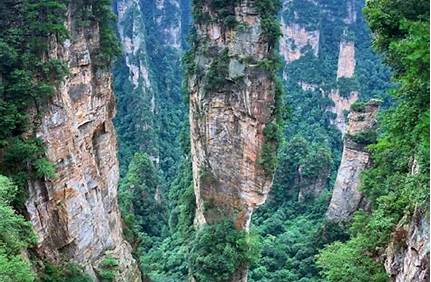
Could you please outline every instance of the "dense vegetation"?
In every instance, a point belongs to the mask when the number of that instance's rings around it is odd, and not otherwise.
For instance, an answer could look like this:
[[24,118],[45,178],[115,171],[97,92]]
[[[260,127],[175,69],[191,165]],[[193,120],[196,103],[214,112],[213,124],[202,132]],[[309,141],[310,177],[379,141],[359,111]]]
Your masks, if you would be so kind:
[[189,266],[194,278],[198,281],[206,281],[210,282],[227,281],[231,278],[233,273],[240,267],[251,263],[257,260],[259,256],[258,251],[258,247],[256,238],[252,237],[248,232],[236,230],[232,222],[226,220],[219,223],[204,226],[196,232],[193,240],[190,244],[191,248],[189,256]]
[[11,204],[19,189],[7,177],[0,175],[0,245],[0,281],[21,281],[25,282],[29,281],[33,281],[35,276],[32,272],[30,264],[21,256],[21,250],[26,248],[34,244],[36,239],[31,228],[31,224],[24,219],[21,215],[16,214]]
[[371,28],[375,34],[374,45],[384,56],[386,62],[394,69],[394,79],[399,86],[391,92],[397,104],[385,113],[382,120],[383,132],[376,144],[371,146],[374,163],[373,167],[364,173],[362,179],[362,190],[374,204],[373,212],[369,215],[358,211],[349,230],[350,238],[346,243],[335,242],[321,251],[318,262],[322,269],[322,274],[330,281],[386,281],[387,277],[382,266],[373,259],[379,255],[390,239],[395,226],[404,216],[406,221],[416,211],[429,215],[429,64],[429,1],[387,1],[375,0],[367,2],[365,13]]
[[[370,48],[371,40],[365,19],[359,13],[355,22],[349,23],[347,1],[335,0],[318,1],[294,0],[287,2],[280,15],[286,24],[299,24],[309,31],[320,30],[318,57],[309,46],[303,49],[301,58],[283,67],[284,81],[276,83],[277,119],[265,128],[265,142],[260,163],[269,174],[275,172],[273,188],[266,205],[255,212],[251,234],[236,230],[229,219],[197,230],[193,228],[195,208],[186,107],[181,94],[181,82],[185,74],[197,71],[193,61],[197,47],[196,32],[191,35],[191,50],[185,57],[185,72],[180,67],[181,50],[169,46],[160,35],[176,19],[181,18],[181,49],[186,47],[190,8],[187,0],[181,0],[181,12],[170,1],[162,12],[152,0],[140,0],[140,17],[136,7],[130,10],[123,24],[126,36],[135,36],[134,31],[139,27],[144,43],[140,54],[128,63],[146,65],[151,86],[142,81],[134,88],[124,59],[120,58],[114,70],[118,107],[116,124],[120,142],[121,182],[119,190],[119,202],[125,225],[124,235],[132,244],[146,279],[153,281],[185,281],[192,272],[197,281],[226,281],[239,266],[250,265],[249,281],[387,281],[383,266],[376,259],[391,239],[391,234],[399,220],[408,221],[414,212],[429,215],[429,5],[427,0],[368,0],[365,10],[366,19],[374,35],[374,46],[393,70],[394,86],[391,92],[394,104],[390,108],[386,94],[390,86],[388,70]],[[31,225],[23,216],[27,181],[55,179],[55,168],[46,158],[43,142],[36,135],[45,106],[68,73],[65,63],[47,56],[53,42],[61,43],[81,29],[98,24],[101,47],[92,54],[96,68],[107,68],[120,50],[114,31],[111,1],[23,0],[2,0],[0,6],[0,179],[0,281],[92,281],[78,266],[70,263],[56,265],[48,262],[34,263],[23,256],[22,251],[32,247],[37,241]],[[325,222],[324,217],[340,157],[342,144],[341,134],[333,124],[334,114],[328,110],[333,104],[326,94],[337,88],[341,96],[346,97],[353,91],[360,92],[360,101],[375,97],[382,98],[388,108],[382,116],[380,134],[369,132],[349,137],[372,150],[373,166],[363,174],[361,189],[374,204],[372,213],[358,212],[348,227]],[[234,16],[236,0],[192,0],[195,23],[219,22],[226,29],[242,29]],[[265,38],[274,52],[281,32],[275,16],[282,6],[278,0],[260,0],[256,2]],[[356,62],[355,76],[336,79],[339,44],[342,40],[355,42]],[[212,63],[205,79],[208,93],[216,91],[226,83],[229,58],[224,50]],[[111,282],[118,274],[118,260],[108,256],[101,264],[99,279]],[[257,63],[275,78],[280,74],[278,56],[274,55]],[[75,17],[71,33],[64,25],[69,4]],[[323,190],[316,195],[303,189],[323,182]],[[365,105],[359,101],[351,107],[359,112]],[[289,112],[282,111],[285,98],[289,103]],[[301,88],[300,81],[312,85],[307,89]],[[210,4],[210,14],[201,8]],[[137,28],[134,16],[142,20]]]
[[[123,37],[132,38],[141,45],[135,54],[129,54],[128,64],[143,68],[148,72],[148,81],[141,78],[136,86],[132,83],[130,70],[127,66],[124,56],[118,60],[114,66],[114,88],[117,99],[117,108],[118,112],[115,121],[119,143],[119,156],[121,172],[121,176],[125,176],[129,164],[135,153],[140,152],[146,153],[158,168],[162,193],[167,193],[168,186],[176,176],[182,154],[179,144],[178,136],[187,112],[182,95],[182,74],[180,61],[182,50],[186,45],[190,9],[188,1],[183,0],[178,8],[169,1],[165,3],[166,14],[158,8],[154,1],[141,0],[128,9],[124,19],[119,23],[124,30]],[[180,47],[172,45],[166,31],[180,20],[183,22],[182,29],[179,33],[180,39]],[[158,18],[163,20],[156,22]]]
[[56,0],[44,1],[11,1],[0,2],[0,23],[2,27],[0,31],[0,173],[8,176],[0,175],[0,255],[0,281],[33,281],[35,276],[28,261],[23,258],[21,252],[34,244],[36,239],[30,225],[14,208],[22,211],[24,202],[26,198],[27,181],[54,177],[54,168],[44,156],[44,147],[41,141],[35,137],[34,132],[39,120],[43,113],[43,107],[47,100],[54,92],[56,87],[67,73],[64,63],[57,59],[50,59],[46,58],[49,46],[49,38],[54,37],[60,42],[66,38],[68,34],[63,24],[65,17],[66,7],[65,2]]
[[60,42],[65,39],[68,35],[63,23],[65,18],[66,6],[64,1],[54,0],[48,1],[1,1],[0,6],[0,23],[2,27],[0,34],[0,147],[2,152],[0,162],[0,172],[10,177],[20,187],[12,203],[21,208],[25,199],[26,184],[28,180],[54,176],[54,169],[44,156],[44,148],[42,142],[34,136],[34,131],[43,113],[43,107],[49,97],[54,94],[55,88],[67,73],[67,69],[64,63],[57,59],[51,59],[46,57],[49,47],[48,43],[50,38],[54,36]]
[[[426,121],[424,110],[428,105],[424,99],[426,77],[418,82],[416,78],[427,65],[421,59],[428,47],[423,31],[425,25],[417,19],[410,23],[400,19],[400,14],[388,11],[371,1],[367,9],[368,20],[373,30],[389,29],[398,42],[388,49],[390,36],[377,32],[376,45],[394,69],[399,87],[396,93],[410,93],[397,95],[398,110],[390,110],[385,114],[383,134],[376,145],[371,146],[377,166],[365,173],[363,188],[369,198],[382,207],[370,215],[359,212],[350,228],[325,222],[324,217],[340,158],[342,145],[341,134],[332,122],[335,117],[329,110],[333,103],[322,91],[327,94],[333,89],[338,89],[341,96],[346,98],[353,91],[360,92],[360,101],[352,106],[360,111],[364,100],[379,98],[385,101],[384,107],[388,107],[387,89],[391,86],[388,69],[372,50],[370,32],[358,6],[356,21],[348,22],[348,3],[335,0],[318,2],[294,0],[288,3],[281,15],[286,24],[300,24],[310,31],[320,30],[318,57],[310,47],[303,48],[301,58],[283,67],[285,81],[280,86],[288,90],[284,96],[279,92],[279,96],[289,102],[289,113],[281,112],[275,129],[269,126],[265,134],[270,141],[278,139],[282,125],[286,123],[277,157],[273,155],[274,147],[268,147],[268,156],[262,155],[261,163],[270,172],[275,170],[274,186],[266,205],[257,211],[252,222],[262,242],[260,259],[252,263],[249,281],[322,281],[369,280],[378,281],[387,277],[374,259],[363,254],[376,254],[371,251],[386,244],[391,230],[405,212],[404,207],[412,210],[428,195],[408,188],[428,180],[426,172],[403,178],[414,155],[419,163],[429,140],[423,140],[424,146],[418,146],[412,140],[421,140],[426,126],[416,124],[416,120]],[[125,174],[123,193],[145,193],[143,209],[132,211],[140,203],[129,194],[128,214],[126,221],[137,227],[139,239],[134,241],[144,274],[155,281],[180,281],[186,279],[191,267],[199,280],[221,280],[236,267],[236,261],[242,259],[242,252],[232,252],[241,245],[232,243],[241,238],[232,233],[232,238],[225,238],[229,223],[205,227],[198,232],[193,231],[194,203],[188,142],[184,143],[180,169],[170,170],[171,184],[160,179],[159,169],[148,161],[152,157],[131,154],[135,149],[128,151],[129,173]],[[232,19],[234,1],[213,1],[210,8],[216,11],[210,15],[201,12],[205,1],[195,0],[193,10],[195,19],[199,24],[210,21],[221,22],[227,29],[244,28]],[[340,41],[351,41],[355,43],[356,68],[353,78],[336,78]],[[227,62],[223,50],[206,75],[208,91],[217,91],[226,80]],[[167,208],[158,207],[161,217],[148,216],[157,231],[144,230],[148,224],[139,219],[157,206],[153,199],[146,203],[158,184],[148,184],[148,179],[155,179],[155,183],[163,183],[164,194],[168,201]],[[265,19],[265,29],[268,39],[276,38],[280,31],[271,15],[280,7],[274,2],[261,1],[258,11]],[[193,73],[197,71],[194,59],[197,44],[196,33],[191,32],[191,50],[184,59],[186,71]],[[365,145],[374,144],[377,137],[374,131],[350,137]],[[258,63],[275,75],[279,75],[277,56]],[[303,188],[323,183],[323,191],[318,195],[304,193]],[[404,120],[414,133],[414,136],[394,137],[406,128]],[[399,181],[410,184],[396,192],[392,191],[391,184]],[[136,174],[136,158],[141,159],[142,175],[151,174],[144,178]],[[152,150],[158,141],[150,141],[155,143],[142,150],[152,156]],[[423,22],[427,22],[413,10],[406,18],[417,17]],[[127,142],[135,146],[139,144],[131,133]],[[387,154],[394,159],[382,169]],[[413,8],[413,3],[403,5],[397,3],[394,7]],[[314,87],[306,89],[301,87],[300,82],[305,82]],[[423,170],[427,167],[425,158],[419,168]],[[355,1],[355,5],[364,6],[364,1]],[[376,18],[387,19],[385,23],[379,22]],[[388,202],[396,198],[395,206]],[[188,139],[186,130],[182,140]],[[406,153],[396,155],[398,149]],[[391,21],[393,13],[398,20]],[[393,177],[392,171],[401,171]],[[339,241],[323,248],[335,240]],[[166,163],[167,169],[173,163]],[[405,37],[397,37],[398,32]]]
[[[334,183],[342,147],[342,138],[340,132],[331,121],[336,117],[329,109],[333,104],[329,98],[320,92],[328,93],[333,89],[339,89],[341,95],[348,96],[351,91],[359,91],[361,101],[373,97],[386,99],[385,91],[389,85],[389,72],[382,64],[380,59],[371,51],[371,39],[364,18],[359,14],[356,22],[349,24],[343,21],[347,14],[347,2],[334,0],[317,3],[309,1],[291,1],[281,15],[286,24],[299,24],[309,31],[319,30],[320,34],[318,56],[314,56],[314,51],[309,47],[303,48],[301,58],[284,66],[283,71],[285,75],[284,86],[286,90],[285,98],[289,106],[289,111],[285,119],[285,130],[282,143],[278,153],[278,161],[272,190],[266,204],[255,212],[252,222],[262,238],[262,258],[253,266],[249,275],[249,281],[322,281],[315,257],[323,246],[335,240],[344,240],[348,238],[344,227],[325,222],[324,218],[330,196],[330,189]],[[350,34],[350,40],[354,40],[357,61],[355,75],[350,79],[336,79],[340,40],[346,40],[346,33]],[[307,188],[320,186],[323,182],[323,191],[314,194]],[[302,88],[300,84],[304,82],[310,84],[311,88]]]
[[[126,223],[125,234],[135,249],[135,256],[139,259],[142,272],[145,278],[154,281],[183,281],[188,274],[187,254],[189,249],[186,243],[190,238],[193,224],[195,202],[191,177],[190,148],[188,144],[187,110],[182,93],[182,84],[183,74],[180,60],[183,50],[187,45],[186,38],[190,20],[190,3],[186,0],[180,1],[180,7],[169,1],[164,2],[162,10],[154,1],[142,0],[131,6],[119,24],[124,31],[123,37],[133,38],[134,42],[140,42],[140,46],[135,54],[129,54],[127,64],[124,57],[119,59],[114,67],[114,85],[118,111],[115,122],[119,140],[119,156],[121,173],[119,201],[123,219]],[[127,65],[143,66],[148,72],[148,82],[143,79],[137,81],[137,88],[130,79],[130,71]],[[171,35],[165,32],[180,21],[182,23],[179,38],[180,47],[173,45]]]

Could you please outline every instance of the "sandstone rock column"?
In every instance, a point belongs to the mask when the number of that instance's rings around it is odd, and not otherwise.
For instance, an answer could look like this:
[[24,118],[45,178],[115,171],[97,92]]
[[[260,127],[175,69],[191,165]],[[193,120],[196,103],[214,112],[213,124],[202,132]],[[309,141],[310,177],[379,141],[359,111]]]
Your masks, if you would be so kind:
[[115,113],[115,102],[111,87],[112,79],[109,64],[101,65],[96,63],[96,58],[100,51],[99,28],[96,22],[86,27],[78,27],[76,8],[72,2],[67,11],[66,25],[71,37],[65,42],[57,42],[53,39],[50,43],[50,56],[66,62],[70,73],[49,102],[44,112],[37,134],[45,143],[49,160],[55,164],[57,177],[51,181],[29,183],[29,197],[26,203],[27,212],[38,238],[36,250],[40,258],[55,262],[74,262],[80,264],[97,281],[98,268],[105,257],[112,257],[118,261],[118,274],[115,281],[141,281],[140,274],[137,264],[131,254],[131,246],[123,239],[120,213],[117,202],[118,167],[116,138],[112,120]]
[[[259,163],[265,138],[263,129],[274,120],[275,88],[271,73],[262,66],[262,61],[270,57],[271,47],[263,34],[260,18],[253,1],[243,1],[230,7],[237,23],[235,27],[229,28],[221,21],[196,22],[197,40],[194,52],[195,71],[189,75],[191,137],[194,185],[197,202],[196,220],[198,225],[215,222],[221,218],[232,217],[238,228],[247,228],[252,211],[264,202],[272,184],[272,174],[267,172]],[[207,12],[209,17],[218,17],[209,0],[210,5],[203,5],[200,9]]]
[[340,164],[332,197],[326,216],[328,220],[337,222],[348,221],[351,217],[353,213],[359,209],[367,209],[368,202],[359,190],[360,180],[360,173],[370,165],[370,154],[366,147],[368,140],[374,133],[376,125],[376,117],[380,102],[376,100],[370,100],[369,102],[357,108],[354,107],[348,117],[349,121],[347,130],[344,141],[344,145],[342,159]]
[[[270,70],[265,66],[265,62],[271,64],[272,45],[262,27],[260,14],[256,7],[256,1],[242,1],[226,5],[224,15],[215,7],[213,1],[204,1],[199,7],[195,6],[195,22],[196,36],[189,65],[188,87],[190,92],[190,121],[194,187],[197,205],[196,216],[196,225],[212,224],[228,218],[234,222],[237,229],[248,229],[252,213],[258,206],[264,203],[272,184],[272,172],[265,169],[262,160],[262,150],[265,142],[270,142],[265,138],[264,129],[275,119],[275,84]],[[235,274],[234,281],[246,281],[246,271]]]

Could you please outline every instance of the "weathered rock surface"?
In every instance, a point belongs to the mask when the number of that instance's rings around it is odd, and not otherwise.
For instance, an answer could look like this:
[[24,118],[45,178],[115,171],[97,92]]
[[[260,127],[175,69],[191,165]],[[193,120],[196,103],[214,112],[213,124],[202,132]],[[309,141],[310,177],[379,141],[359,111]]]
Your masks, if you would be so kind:
[[117,259],[119,263],[117,281],[141,281],[140,274],[137,264],[131,254],[131,246],[123,239],[120,213],[117,202],[118,162],[116,155],[117,146],[112,120],[115,113],[115,103],[111,86],[112,78],[109,69],[100,67],[95,63],[99,48],[99,31],[96,22],[87,28],[76,28],[74,8],[72,3],[68,10],[66,26],[70,32],[70,39],[63,44],[51,41],[51,57],[63,60],[68,64],[70,73],[48,104],[37,133],[47,146],[47,156],[56,166],[57,177],[51,181],[29,183],[29,196],[26,206],[33,227],[38,237],[36,250],[41,258],[57,262],[63,261],[67,262],[72,261],[81,265],[97,281],[95,270],[107,254]]
[[348,97],[342,97],[340,94],[338,88],[337,90],[333,90],[328,94],[329,98],[333,101],[334,105],[330,110],[334,113],[336,114],[336,118],[332,121],[344,136],[346,129],[346,124],[345,111],[349,111],[352,104],[358,100],[359,96],[359,92],[355,91],[352,91]]
[[342,40],[340,43],[339,52],[338,65],[337,74],[337,78],[349,78],[353,77],[353,76],[355,69],[356,64],[355,53],[355,47],[354,42],[350,41],[346,41]]
[[280,52],[284,59],[286,63],[289,63],[299,59],[303,54],[302,49],[307,46],[311,47],[312,51],[315,56],[318,56],[320,34],[320,30],[306,30],[301,24],[293,23],[285,24],[283,17],[281,23],[282,38],[280,41]]
[[385,268],[391,277],[391,281],[400,282],[422,282],[429,281],[430,277],[430,247],[429,234],[430,230],[429,219],[429,215],[427,215],[419,209],[417,209],[411,218],[404,217],[398,225],[393,233],[391,242],[385,252]]
[[344,22],[347,24],[354,24],[357,20],[357,2],[356,4],[355,0],[348,0],[346,1],[347,7],[347,15],[344,19]]
[[313,198],[317,198],[321,195],[325,188],[327,184],[330,172],[330,167],[323,167],[318,176],[314,177],[308,177],[302,173],[302,169],[301,165],[298,169],[294,185],[299,188],[298,199],[299,202],[303,202],[306,198],[310,197]]
[[350,220],[353,213],[359,209],[368,209],[368,202],[359,190],[360,180],[360,173],[370,165],[370,154],[364,145],[359,143],[354,140],[354,136],[371,130],[375,130],[376,122],[376,116],[380,103],[378,100],[371,100],[366,105],[362,111],[353,111],[348,115],[349,122],[346,135],[344,141],[344,145],[342,159],[339,168],[330,204],[326,216],[328,220],[338,222]]
[[[257,63],[269,57],[271,49],[261,29],[260,18],[256,10],[254,1],[242,1],[233,8],[233,12],[241,28],[228,29],[218,22],[195,23],[199,43],[196,47],[194,61],[197,70],[189,76],[191,140],[194,188],[197,202],[196,219],[197,226],[215,223],[226,218],[233,219],[238,229],[248,229],[252,212],[265,201],[272,184],[272,173],[268,173],[259,163],[265,138],[263,132],[265,127],[274,120],[275,94],[275,86],[270,72]],[[246,281],[246,268],[236,272],[231,281]],[[217,68],[215,75],[224,82],[216,85],[210,84],[215,78],[209,76],[216,64]],[[212,14],[211,8],[206,6],[201,9]]]

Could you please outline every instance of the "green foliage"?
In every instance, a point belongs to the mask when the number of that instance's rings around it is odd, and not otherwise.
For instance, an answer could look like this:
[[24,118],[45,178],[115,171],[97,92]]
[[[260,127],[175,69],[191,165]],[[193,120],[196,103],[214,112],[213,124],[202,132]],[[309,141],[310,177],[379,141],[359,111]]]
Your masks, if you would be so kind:
[[358,91],[359,87],[358,82],[355,78],[346,78],[342,77],[338,79],[337,84],[339,91],[340,95],[343,97],[349,97],[352,91]]
[[357,112],[365,112],[366,108],[366,103],[361,101],[358,101],[354,102],[351,106],[351,110]]
[[[372,214],[357,213],[350,228],[351,239],[344,243],[334,243],[323,250],[319,257],[319,264],[322,268],[323,275],[330,281],[386,281],[387,277],[383,272],[383,267],[375,262],[374,258],[380,255],[379,250],[383,250],[391,237],[390,235],[398,222],[405,216],[411,215],[414,210],[429,212],[429,60],[429,10],[427,1],[397,1],[374,0],[368,1],[365,11],[371,28],[375,34],[374,44],[394,70],[394,77],[399,86],[393,93],[397,104],[385,113],[381,122],[383,134],[376,144],[369,147],[372,152],[373,167],[363,173],[361,189],[374,204]],[[413,166],[420,168],[412,174]]]
[[[55,174],[54,167],[46,160],[43,146],[41,141],[33,137],[33,125],[38,123],[38,119],[46,102],[53,94],[55,89],[67,73],[67,68],[64,62],[47,56],[50,42],[55,38],[60,43],[69,36],[65,24],[66,2],[62,0],[28,0],[24,1],[3,1],[0,5],[0,23],[2,27],[0,34],[0,56],[2,60],[0,64],[0,122],[0,149],[2,153],[0,159],[0,172],[9,175],[20,188],[13,205],[22,206],[25,199],[25,187],[29,179],[48,178],[53,178]],[[28,114],[30,106],[37,112],[31,121]],[[24,138],[23,132],[27,133]]]
[[[168,1],[164,5],[164,10],[159,9],[156,2],[149,0],[141,0],[138,4],[146,9],[139,9],[132,5],[119,23],[124,29],[125,36],[137,36],[132,33],[138,29],[140,34],[145,37],[145,44],[141,44],[134,54],[129,54],[129,64],[144,64],[148,72],[150,88],[142,78],[137,88],[130,80],[130,71],[123,59],[116,62],[114,69],[114,86],[117,97],[117,114],[115,122],[119,138],[119,153],[121,174],[122,178],[119,195],[123,218],[127,226],[125,230],[126,236],[135,248],[135,254],[139,259],[144,278],[153,281],[185,281],[188,274],[187,257],[188,248],[186,238],[192,235],[195,204],[192,182],[190,157],[189,132],[183,125],[187,123],[187,111],[182,94],[181,83],[183,76],[180,59],[181,52],[171,45],[171,37],[165,31],[173,26],[181,16],[181,33],[186,35],[190,14],[188,1],[181,1],[180,8]],[[140,157],[136,158],[136,153],[141,155],[145,153],[147,162]],[[154,200],[157,190],[160,194],[160,202]],[[159,160],[153,164],[147,160]],[[185,45],[185,35],[181,41]]]
[[379,265],[375,260],[357,251],[362,248],[356,246],[362,244],[361,240],[368,240],[365,238],[358,237],[344,244],[336,242],[323,249],[318,257],[317,264],[323,269],[322,274],[328,281],[346,282],[351,281],[363,282],[368,281],[384,282],[388,280],[388,276],[385,272],[383,266]]
[[[3,172],[9,175],[13,180],[17,184],[21,187],[26,187],[28,179],[35,179],[42,178],[53,179],[55,176],[55,170],[54,165],[45,158],[45,147],[40,139],[32,139],[24,140],[18,137],[8,140],[7,145],[7,149],[4,154],[0,168]],[[20,189],[19,193],[17,193],[14,203],[15,205],[22,206],[26,198],[25,189]]]
[[[193,14],[193,18],[197,23],[202,24],[213,22],[221,23],[225,28],[232,29],[238,24],[235,18],[235,4],[239,3],[239,0],[216,0],[212,1],[196,0],[192,0]],[[210,12],[204,12],[207,10],[203,6],[208,7]]]
[[321,11],[319,6],[312,1],[308,0],[294,0],[285,8],[287,8],[285,12],[282,16],[285,22],[294,22],[299,24],[304,27],[308,30],[313,30],[318,27],[320,14]]
[[280,131],[278,125],[274,123],[269,123],[264,129],[264,144],[262,145],[262,149],[260,157],[257,163],[262,166],[265,171],[269,176],[273,174],[277,164],[277,146],[280,139]]
[[90,276],[85,273],[81,267],[73,263],[69,263],[57,265],[47,262],[45,262],[43,271],[40,275],[40,280],[44,282],[89,282],[93,281]]
[[264,34],[268,42],[269,48],[274,47],[277,42],[279,37],[282,36],[279,22],[277,18],[277,14],[281,8],[281,2],[278,0],[261,0],[256,2],[256,7],[259,14],[261,18],[261,26]]
[[138,248],[143,273],[153,281],[159,282],[172,281],[184,281],[188,279],[189,269],[188,261],[190,242],[194,235],[194,229],[193,224],[195,212],[196,204],[192,181],[192,174],[191,161],[188,159],[182,162],[178,175],[170,187],[168,204],[170,211],[169,225],[170,231],[169,236],[160,238],[161,242],[152,242],[151,248],[147,251],[142,248]]
[[31,228],[31,223],[26,221],[21,215],[16,214],[16,213],[11,206],[11,204],[14,199],[18,189],[7,177],[0,175],[0,261],[0,280],[5,282],[20,281],[26,282],[29,281],[34,281],[35,276],[28,261],[22,256],[22,251],[36,242],[35,236]]
[[131,38],[137,35],[132,33],[138,29],[140,34],[145,37],[145,44],[141,44],[134,54],[128,54],[129,64],[139,65],[143,64],[148,71],[148,78],[152,86],[148,87],[144,78],[138,80],[139,86],[135,87],[130,79],[130,71],[123,57],[114,64],[114,91],[117,97],[117,114],[114,120],[119,138],[120,173],[122,177],[126,174],[128,166],[135,152],[145,152],[151,157],[159,159],[159,174],[161,178],[161,186],[168,187],[176,176],[182,157],[182,152],[178,138],[182,126],[187,119],[186,114],[186,106],[183,100],[182,87],[183,72],[180,57],[182,52],[171,45],[171,35],[164,31],[172,27],[181,15],[181,43],[185,45],[185,39],[189,26],[190,14],[188,1],[182,0],[179,8],[171,2],[166,2],[163,10],[157,8],[156,2],[148,0],[140,0],[140,5],[147,8],[139,10],[137,6],[132,5],[118,24],[124,28],[124,35]]
[[95,63],[100,67],[109,67],[114,58],[121,54],[121,47],[114,30],[116,18],[112,10],[112,0],[79,0],[73,2],[75,13],[76,23],[75,23],[78,28],[87,28],[97,24],[99,29],[100,43],[100,48],[95,53]]
[[26,261],[21,256],[17,255],[13,256],[9,256],[5,254],[0,249],[0,281],[9,282],[17,281],[24,282],[31,282],[35,280],[35,276],[31,268],[30,264]]
[[[382,65],[381,60],[370,50],[371,39],[360,12],[355,23],[347,26],[342,19],[347,17],[347,2],[333,0],[316,3],[312,1],[294,0],[287,4],[280,15],[286,24],[298,23],[308,31],[320,30],[318,57],[314,55],[315,50],[308,46],[301,49],[302,57],[282,67],[286,76],[283,87],[287,90],[282,97],[290,103],[289,115],[281,114],[285,126],[282,132],[281,144],[277,156],[277,160],[272,189],[265,206],[259,208],[255,213],[252,220],[263,240],[262,257],[256,265],[252,267],[249,276],[249,281],[267,282],[272,281],[325,281],[320,272],[315,257],[322,247],[335,240],[346,241],[349,237],[344,227],[324,222],[325,213],[328,205],[330,194],[328,190],[333,185],[341,155],[342,143],[342,136],[332,121],[336,118],[328,109],[333,106],[332,101],[320,91],[328,93],[333,89],[339,89],[342,96],[354,90],[360,91],[361,99],[373,97],[386,97],[384,91],[388,88],[389,74],[388,69]],[[346,37],[346,29],[349,38],[355,41],[356,68],[354,77],[350,79],[336,79],[339,51],[339,42]],[[326,180],[327,184],[319,198],[305,197],[305,202],[298,202],[298,192],[304,187],[310,187]],[[300,87],[304,82],[311,87]]]
[[237,231],[231,222],[227,220],[223,222],[211,225],[206,225],[196,232],[196,234],[191,244],[192,248],[190,254],[190,268],[196,281],[228,281],[236,269],[245,264],[250,264],[258,258],[258,249],[257,240],[245,231]]
[[350,139],[355,142],[362,145],[368,145],[376,143],[377,139],[377,134],[376,130],[371,129],[352,135],[346,135],[345,137]]
[[212,62],[210,66],[206,75],[206,79],[205,90],[207,92],[216,92],[223,88],[227,81],[229,74],[229,61],[228,50],[224,48],[220,53]]
[[[294,199],[290,199],[285,196],[279,201],[284,204],[281,205],[270,202],[263,207],[256,211],[252,221],[262,239],[262,257],[251,269],[249,276],[249,280],[253,282],[262,281],[266,282],[273,281],[321,281],[318,270],[315,264],[315,256],[320,248],[331,240],[338,239],[342,239],[343,233],[333,228],[329,229],[325,226],[322,220],[328,204],[329,193],[318,199],[310,199],[301,203]],[[275,185],[282,184],[276,178]]]
[[101,281],[106,282],[114,281],[118,274],[118,268],[119,264],[117,259],[109,255],[106,255],[100,265],[99,264],[100,271],[98,274],[101,280]]
[[154,236],[159,237],[166,222],[166,211],[161,204],[162,199],[157,199],[160,195],[159,179],[153,163],[145,153],[136,153],[130,165],[127,173],[124,179],[122,179],[119,190],[120,208],[127,227],[125,231],[126,238],[132,243],[145,234],[145,236]]

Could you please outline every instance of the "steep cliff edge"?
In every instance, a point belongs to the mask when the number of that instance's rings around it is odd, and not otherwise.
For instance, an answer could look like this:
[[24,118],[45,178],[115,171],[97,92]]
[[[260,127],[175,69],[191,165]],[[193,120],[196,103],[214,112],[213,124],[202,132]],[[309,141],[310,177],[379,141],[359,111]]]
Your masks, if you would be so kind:
[[[193,177],[197,208],[196,213],[196,223],[198,227],[207,224],[214,224],[228,219],[233,221],[237,229],[248,229],[252,212],[260,205],[264,203],[272,184],[271,157],[274,153],[274,140],[276,133],[275,117],[276,89],[271,68],[274,64],[272,57],[272,51],[276,38],[261,22],[273,20],[273,12],[265,11],[264,3],[259,4],[254,1],[241,1],[235,4],[225,4],[224,10],[218,10],[216,2],[206,1],[198,1],[194,7],[196,36],[189,65],[190,117]],[[241,270],[234,274],[233,281],[246,281],[246,271]]]
[[[54,262],[71,261],[78,263],[96,280],[106,258],[114,258],[118,263],[118,274],[115,281],[140,281],[140,274],[135,261],[131,255],[131,247],[122,237],[121,220],[117,202],[118,164],[116,154],[117,146],[112,120],[115,113],[115,102],[111,87],[112,79],[109,66],[100,60],[101,46],[101,35],[98,22],[93,20],[89,25],[80,26],[79,5],[71,3],[68,8],[66,26],[71,38],[62,43],[51,39],[49,56],[65,61],[69,68],[69,73],[45,109],[37,135],[46,145],[48,159],[55,164],[57,177],[51,181],[29,183],[29,197],[26,203],[28,214],[38,238],[36,250],[40,257]],[[91,6],[85,7],[91,10]]]
[[365,145],[374,142],[368,138],[375,138],[376,116],[380,102],[376,100],[372,100],[365,104],[355,104],[359,106],[353,108],[348,117],[349,121],[346,135],[345,135],[343,152],[330,204],[326,216],[328,220],[337,222],[349,220],[355,211],[359,209],[367,209],[369,204],[362,193],[359,191],[360,179],[360,173],[370,165],[370,154]]
[[429,215],[426,215],[426,212],[416,209],[412,217],[409,220],[408,217],[404,217],[397,226],[392,234],[392,239],[385,252],[385,270],[390,274],[391,280],[396,282],[411,281],[429,281],[430,275],[430,269],[429,265],[430,261],[430,254],[429,233],[430,229],[429,222]]

